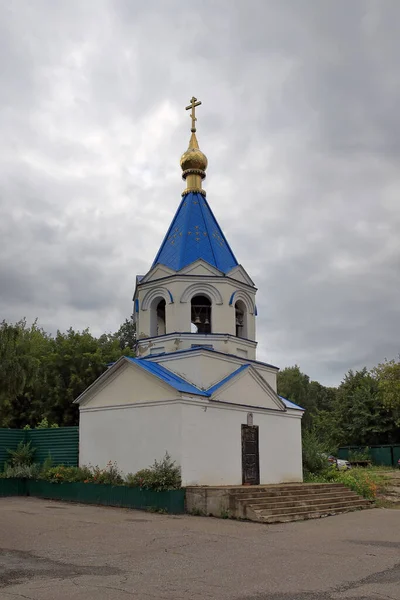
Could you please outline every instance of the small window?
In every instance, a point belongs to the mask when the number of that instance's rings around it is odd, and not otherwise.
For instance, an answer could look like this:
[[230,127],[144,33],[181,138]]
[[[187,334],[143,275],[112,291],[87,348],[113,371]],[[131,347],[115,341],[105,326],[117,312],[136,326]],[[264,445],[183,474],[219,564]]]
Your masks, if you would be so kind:
[[211,301],[205,296],[201,295],[197,295],[192,298],[191,303],[191,333],[197,333],[204,334],[211,333]]

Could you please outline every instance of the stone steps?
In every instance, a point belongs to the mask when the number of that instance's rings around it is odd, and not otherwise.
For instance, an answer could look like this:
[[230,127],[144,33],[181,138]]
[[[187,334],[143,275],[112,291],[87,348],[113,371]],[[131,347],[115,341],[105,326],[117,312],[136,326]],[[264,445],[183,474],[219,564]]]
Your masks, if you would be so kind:
[[359,499],[342,501],[338,500],[334,502],[329,501],[311,505],[307,504],[292,506],[294,505],[281,506],[277,507],[258,505],[252,505],[251,508],[254,512],[260,511],[261,512],[266,512],[270,515],[298,514],[306,511],[310,512],[317,511],[324,512],[333,511],[337,508],[342,508],[346,507],[350,508],[370,505],[369,501],[363,501]]
[[371,502],[362,498],[342,484],[295,484],[293,485],[267,486],[256,488],[239,488],[232,494],[230,504],[233,514],[238,517],[267,523],[292,521],[315,518],[371,507]]
[[328,496],[309,500],[286,500],[279,502],[270,502],[266,500],[260,500],[256,502],[247,504],[254,509],[271,509],[284,510],[288,508],[294,508],[310,507],[324,505],[330,505],[341,504],[345,502],[349,504],[353,503],[357,503],[360,501],[360,497],[355,494],[351,496],[341,497],[334,496],[333,498]]
[[315,484],[315,488],[312,484],[306,484],[303,486],[283,486],[256,488],[250,488],[236,489],[233,495],[238,499],[245,499],[260,496],[273,498],[283,496],[291,496],[320,494],[334,492],[340,493],[346,491],[351,491],[342,484]]
[[339,514],[370,507],[370,503],[367,505],[363,504],[349,506],[345,504],[338,506],[333,509],[320,508],[315,510],[305,510],[301,512],[293,513],[274,514],[272,515],[267,511],[258,511],[251,520],[266,523],[280,523],[304,520],[320,518]]
[[248,497],[236,496],[235,499],[237,502],[256,503],[262,500],[276,503],[304,501],[312,503],[319,502],[321,498],[358,498],[359,496],[350,490],[345,488],[340,491],[332,491],[328,490],[319,494],[309,493],[301,493],[294,495],[273,495],[263,494],[253,495]]

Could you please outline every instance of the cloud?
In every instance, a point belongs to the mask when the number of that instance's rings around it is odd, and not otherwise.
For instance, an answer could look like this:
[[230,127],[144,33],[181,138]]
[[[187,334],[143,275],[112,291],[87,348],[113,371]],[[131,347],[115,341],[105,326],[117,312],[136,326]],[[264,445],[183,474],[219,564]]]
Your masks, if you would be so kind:
[[335,385],[349,368],[370,366],[399,352],[400,326],[398,294],[400,289],[399,119],[400,79],[397,63],[400,47],[397,31],[400,9],[396,0],[378,1],[295,2],[204,0],[192,5],[180,2],[104,0],[62,3],[40,0],[32,5],[12,3],[0,13],[0,132],[0,315],[10,320],[37,318],[49,330],[90,327],[95,333],[115,330],[130,313],[135,276],[148,270],[179,201],[182,186],[178,161],[189,140],[189,119],[183,108],[193,93],[203,101],[198,120],[199,142],[208,157],[207,197],[238,259],[257,283],[259,358],[283,366],[296,363],[315,380]]

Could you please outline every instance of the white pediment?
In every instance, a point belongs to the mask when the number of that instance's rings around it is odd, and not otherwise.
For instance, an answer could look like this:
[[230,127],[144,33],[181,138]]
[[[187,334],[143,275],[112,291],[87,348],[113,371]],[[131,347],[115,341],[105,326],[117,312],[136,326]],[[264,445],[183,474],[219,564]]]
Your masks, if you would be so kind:
[[160,264],[156,264],[140,281],[141,284],[146,282],[153,281],[167,277],[168,277],[177,273],[167,266]]
[[246,284],[254,287],[254,283],[243,267],[239,265],[230,270],[226,275],[231,278]]
[[155,376],[145,371],[138,366],[123,359],[120,359],[116,364],[107,371],[76,400],[83,408],[95,408],[119,406],[176,399],[179,395],[179,393]]
[[245,405],[270,409],[284,411],[285,407],[283,403],[271,387],[252,366],[250,366],[231,378],[213,393],[212,398],[214,400],[241,405]]
[[206,389],[214,385],[233,372],[243,363],[239,360],[237,361],[230,359],[226,359],[221,355],[210,353],[204,353],[200,352],[177,354],[176,358],[166,357],[160,357],[155,361],[161,364],[171,371],[182,377],[196,386],[202,389]]
[[186,266],[177,273],[187,275],[214,276],[221,276],[225,275],[218,269],[214,267],[202,259],[199,259],[194,262]]

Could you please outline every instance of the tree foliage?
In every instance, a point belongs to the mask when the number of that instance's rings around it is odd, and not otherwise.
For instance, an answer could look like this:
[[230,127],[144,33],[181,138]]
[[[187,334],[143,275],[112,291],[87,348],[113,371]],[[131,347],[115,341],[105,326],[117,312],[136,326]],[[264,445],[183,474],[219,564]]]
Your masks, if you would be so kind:
[[278,376],[278,393],[306,409],[302,422],[303,436],[309,432],[314,433],[324,446],[331,451],[341,445],[355,445],[366,446],[380,444],[400,443],[400,363],[395,361],[386,361],[370,371],[364,368],[356,372],[349,370],[338,388],[330,388],[313,381],[296,366],[283,369]]
[[133,323],[127,320],[115,334],[104,334],[97,338],[87,329],[81,332],[70,329],[65,333],[58,331],[55,336],[51,336],[38,327],[36,321],[31,327],[23,320],[15,324],[9,324],[4,321],[0,324],[0,427],[13,427],[36,426],[45,419],[51,424],[60,425],[76,425],[78,421],[78,407],[73,402],[97,377],[103,373],[109,363],[116,361],[121,355],[134,355],[135,332]]

